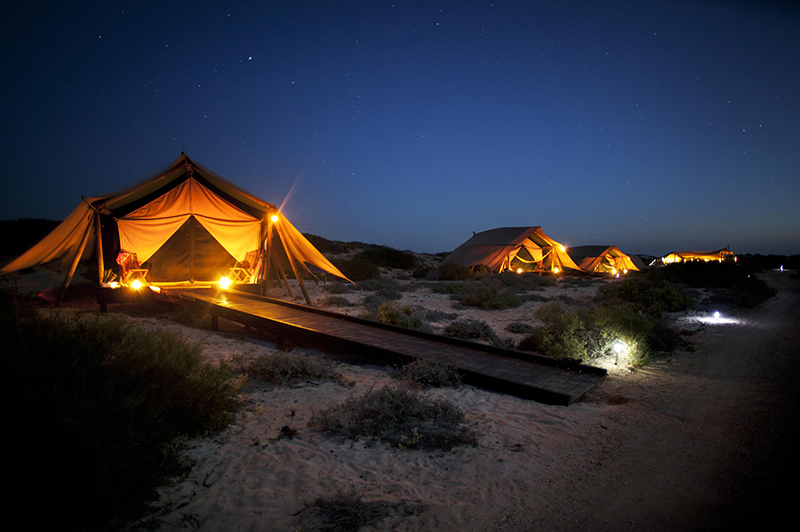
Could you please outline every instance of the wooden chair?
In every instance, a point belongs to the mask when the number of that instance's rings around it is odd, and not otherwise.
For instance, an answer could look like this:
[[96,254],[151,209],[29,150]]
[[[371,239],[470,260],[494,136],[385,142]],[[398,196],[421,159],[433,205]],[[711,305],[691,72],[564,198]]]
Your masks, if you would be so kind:
[[255,275],[258,258],[258,250],[252,250],[254,251],[247,252],[244,260],[240,262],[237,262],[236,266],[230,268],[229,273],[230,280],[235,283],[250,283]]
[[120,267],[120,276],[121,284],[125,286],[130,286],[136,279],[145,284],[146,280],[146,277],[149,271],[148,269],[141,268],[136,253],[131,252],[121,251],[115,260]]

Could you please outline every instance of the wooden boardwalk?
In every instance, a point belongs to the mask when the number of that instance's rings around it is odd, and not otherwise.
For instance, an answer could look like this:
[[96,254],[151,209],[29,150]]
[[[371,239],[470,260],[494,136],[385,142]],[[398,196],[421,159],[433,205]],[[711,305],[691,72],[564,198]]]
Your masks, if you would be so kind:
[[169,294],[188,304],[201,307],[212,316],[212,323],[217,326],[219,318],[227,319],[257,330],[274,339],[327,352],[337,352],[359,355],[389,363],[407,362],[416,359],[429,359],[458,368],[464,376],[465,382],[489,389],[538,401],[543,403],[567,406],[575,402],[606,376],[606,370],[566,361],[557,361],[537,355],[499,348],[453,338],[411,330],[348,316],[293,303],[261,297],[237,291],[210,288],[194,289],[168,289]]

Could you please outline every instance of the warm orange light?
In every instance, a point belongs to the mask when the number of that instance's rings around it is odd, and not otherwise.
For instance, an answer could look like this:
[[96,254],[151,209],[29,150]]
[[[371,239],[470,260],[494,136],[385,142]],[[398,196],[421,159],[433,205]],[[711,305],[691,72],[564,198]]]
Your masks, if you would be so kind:
[[522,268],[518,268],[517,271],[518,274],[520,274],[524,271],[523,270]]
[[277,214],[273,214],[270,219],[271,221],[271,222],[275,223],[278,222],[279,218]]
[[558,274],[560,270],[559,269],[557,266],[553,268],[553,272],[557,274]]
[[218,283],[223,289],[228,288],[232,285],[230,278],[226,276],[222,276],[224,277],[221,277]]
[[131,283],[131,287],[136,290],[139,290],[142,286],[142,284],[140,280],[136,279]]
[[566,251],[566,247],[564,245],[560,245],[560,248],[561,252],[565,252]]

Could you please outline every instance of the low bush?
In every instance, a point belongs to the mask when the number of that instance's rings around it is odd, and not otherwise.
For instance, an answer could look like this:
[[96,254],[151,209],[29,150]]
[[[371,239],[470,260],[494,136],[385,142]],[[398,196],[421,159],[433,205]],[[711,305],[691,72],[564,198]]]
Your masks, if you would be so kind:
[[457,446],[478,444],[478,436],[475,430],[465,424],[464,414],[453,404],[444,400],[426,398],[408,390],[397,388],[384,388],[377,391],[371,391],[363,396],[349,399],[342,405],[314,414],[308,425],[329,434],[357,441],[363,438],[374,442],[382,440],[397,448],[433,450],[438,449],[448,451]]
[[502,343],[500,339],[489,325],[479,320],[469,319],[458,319],[445,326],[443,331],[445,335],[463,339],[485,341],[493,345],[499,345]]
[[357,256],[351,259],[340,259],[332,258],[331,261],[346,277],[355,282],[371,279],[380,279],[380,268],[374,263],[362,257]]
[[674,312],[689,309],[692,302],[690,297],[684,294],[672,283],[663,279],[653,279],[649,277],[643,276],[627,279],[621,282],[605,285],[600,288],[600,298],[606,305],[631,304],[646,313],[658,317],[664,312]]
[[392,502],[380,500],[365,501],[360,493],[354,489],[346,490],[337,489],[335,494],[330,497],[320,497],[310,502],[306,502],[303,509],[298,515],[300,516],[298,530],[314,530],[330,532],[350,532],[359,530],[363,527],[375,528],[381,521],[392,517],[400,519],[413,515],[417,515],[424,510],[425,506],[418,502],[403,501],[399,502]]
[[417,266],[417,259],[415,255],[406,251],[400,251],[387,246],[375,245],[369,245],[355,257],[370,262],[380,267],[401,269],[406,270],[414,270]]
[[314,355],[301,352],[278,352],[264,356],[252,357],[238,356],[231,359],[230,363],[235,364],[238,371],[244,374],[250,379],[255,379],[265,383],[280,386],[286,386],[309,380],[324,380],[341,381],[342,375],[338,370],[334,361],[319,355]]
[[454,367],[428,359],[417,359],[399,368],[397,374],[399,377],[413,381],[418,386],[423,388],[438,387],[456,387],[461,385],[462,379],[460,372]]
[[688,261],[653,269],[648,272],[648,277],[658,281],[683,284],[695,288],[707,288],[716,290],[715,300],[742,308],[754,308],[776,294],[775,290],[757,276],[754,270],[737,263],[727,262],[714,262]]
[[376,313],[368,312],[362,315],[363,318],[370,319],[383,323],[416,330],[425,331],[429,331],[430,327],[426,324],[420,316],[415,313],[412,307],[408,306],[398,307],[388,302],[384,302],[378,309]]
[[651,317],[639,311],[632,305],[604,306],[574,311],[566,309],[554,302],[538,309],[536,315],[544,323],[534,333],[524,339],[518,346],[519,350],[536,351],[556,359],[574,359],[584,361],[611,356],[619,356],[621,362],[631,365],[637,365],[647,360],[652,350],[648,341],[658,322]]
[[5,422],[14,427],[14,436],[8,439],[11,462],[11,481],[19,494],[39,493],[52,505],[43,524],[44,528],[77,529],[101,528],[114,519],[132,518],[155,495],[155,488],[182,469],[177,455],[179,438],[211,433],[227,426],[238,406],[239,382],[227,366],[213,366],[203,363],[200,345],[191,344],[174,335],[136,329],[123,320],[59,314],[42,315],[3,296],[0,334],[3,344]]
[[502,288],[500,283],[495,280],[485,282],[471,283],[465,284],[465,291],[461,294],[457,294],[453,296],[463,305],[477,307],[486,310],[496,310],[521,306],[524,300],[513,288]]
[[446,281],[451,280],[465,280],[478,279],[491,273],[487,267],[481,265],[473,268],[456,263],[447,263],[439,266],[437,278],[440,280]]

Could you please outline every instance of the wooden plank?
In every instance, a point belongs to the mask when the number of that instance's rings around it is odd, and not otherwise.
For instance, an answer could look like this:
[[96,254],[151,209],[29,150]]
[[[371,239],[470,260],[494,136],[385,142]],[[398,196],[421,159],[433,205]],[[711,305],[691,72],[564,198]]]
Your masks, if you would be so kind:
[[221,317],[242,323],[247,326],[280,333],[292,341],[309,342],[321,350],[336,345],[362,353],[406,360],[419,358],[435,360],[456,367],[464,373],[468,382],[506,393],[510,393],[548,403],[567,405],[572,404],[605,377],[605,371],[591,366],[554,361],[537,356],[456,339],[393,327],[303,306],[242,293],[207,290],[190,290],[180,289],[171,291],[182,300],[209,308],[213,318]]

